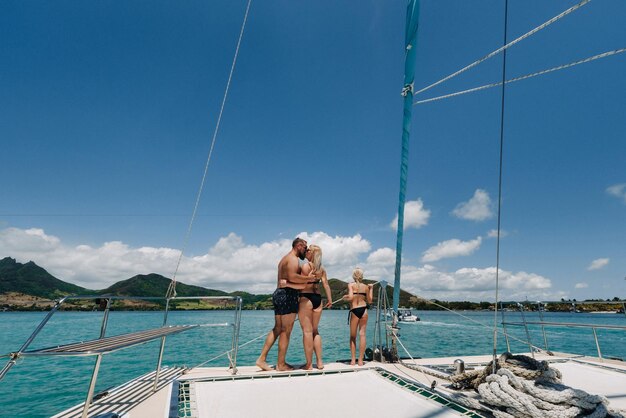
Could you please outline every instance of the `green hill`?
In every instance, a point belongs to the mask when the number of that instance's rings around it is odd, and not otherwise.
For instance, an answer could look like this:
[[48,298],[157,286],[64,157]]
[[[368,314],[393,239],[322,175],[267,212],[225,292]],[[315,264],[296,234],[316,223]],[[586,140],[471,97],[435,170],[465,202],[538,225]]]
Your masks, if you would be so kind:
[[[31,297],[43,298],[49,301],[71,294],[85,294],[105,296],[164,297],[170,284],[170,279],[155,273],[138,275],[118,282],[103,290],[91,290],[59,280],[31,261],[25,264],[18,263],[14,258],[6,257],[0,261],[0,295],[4,295],[4,300],[15,300],[20,297],[26,300],[20,305],[24,307],[28,298],[28,306],[32,305]],[[176,288],[177,296],[238,296],[242,298],[244,309],[272,309],[271,295],[264,294],[256,295],[241,291],[227,292],[177,282]],[[210,309],[232,307],[232,305],[223,301],[192,300],[188,301],[175,301],[171,307],[179,309]],[[115,301],[114,307],[120,309],[161,309],[165,304],[161,301]],[[329,283],[334,301],[341,299],[347,292],[348,283],[338,279],[330,279]],[[65,306],[69,309],[92,309],[95,301],[86,301],[73,301]],[[408,292],[400,291],[400,306],[415,306],[415,298]],[[337,302],[333,307],[340,309],[348,308],[346,302]],[[387,286],[388,299],[392,300],[393,286]],[[18,303],[8,303],[2,303],[12,309],[18,309]],[[374,303],[376,303],[380,287],[376,286],[374,290]],[[373,282],[365,280],[365,284]]]
[[16,292],[48,299],[53,299],[72,294],[92,294],[94,292],[85,288],[59,280],[31,261],[25,264],[18,263],[14,258],[6,257],[0,261],[0,294],[11,292]]
[[[152,273],[145,275],[136,275],[126,280],[120,281],[105,289],[99,291],[96,293],[103,295],[130,296],[159,297],[165,296],[171,280],[159,274]],[[177,281],[176,288],[176,292],[178,296],[221,296],[228,295],[227,292],[205,288],[200,286],[188,285]]]
[[[13,258],[7,257],[0,260],[0,295],[2,295],[2,305],[11,309],[32,309],[49,308],[52,301],[67,295],[87,295],[149,297],[164,297],[170,284],[170,279],[155,273],[138,275],[118,282],[103,290],[90,290],[58,279],[31,261],[25,264],[19,263]],[[271,308],[271,295],[256,295],[240,291],[230,293],[223,291],[177,282],[176,289],[177,296],[237,296],[241,297],[245,309],[262,309]],[[174,302],[172,306],[179,309],[210,309],[232,307],[232,303],[222,301],[189,300]],[[158,301],[116,301],[113,306],[119,309],[160,309],[164,306],[164,302]],[[89,300],[77,300],[69,302],[64,305],[65,309],[92,309],[95,301]],[[37,303],[33,302],[32,297],[37,298]]]

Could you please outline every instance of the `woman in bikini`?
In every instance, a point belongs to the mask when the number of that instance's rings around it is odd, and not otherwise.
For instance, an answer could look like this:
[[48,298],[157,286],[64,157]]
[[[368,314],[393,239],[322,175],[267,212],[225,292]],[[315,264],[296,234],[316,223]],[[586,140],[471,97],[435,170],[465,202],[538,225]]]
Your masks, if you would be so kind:
[[316,364],[318,369],[323,369],[322,350],[322,341],[318,331],[318,325],[320,321],[323,308],[330,308],[332,305],[332,297],[325,270],[322,264],[322,251],[320,247],[316,245],[309,245],[305,256],[308,261],[303,265],[301,274],[306,276],[312,272],[316,276],[321,272],[321,281],[325,291],[327,303],[322,307],[322,298],[319,292],[317,283],[308,283],[300,292],[299,307],[298,314],[303,334],[303,343],[305,354],[306,363],[303,368],[307,370],[312,370],[313,351],[317,360]]
[[350,334],[351,365],[356,365],[356,337],[358,332],[360,338],[359,345],[359,352],[358,365],[362,367],[366,343],[366,329],[368,317],[367,307],[369,303],[372,303],[373,297],[373,285],[362,283],[363,279],[363,270],[357,267],[353,272],[354,283],[348,284],[348,294],[343,298],[351,303],[349,316]]

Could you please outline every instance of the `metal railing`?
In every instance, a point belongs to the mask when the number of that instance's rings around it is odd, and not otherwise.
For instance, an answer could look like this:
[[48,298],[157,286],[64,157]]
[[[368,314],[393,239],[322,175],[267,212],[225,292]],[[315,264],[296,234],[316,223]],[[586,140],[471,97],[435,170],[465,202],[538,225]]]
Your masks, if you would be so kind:
[[[53,307],[23,344],[18,351],[1,356],[10,359],[0,372],[0,381],[16,363],[19,358],[34,355],[53,355],[80,356],[93,355],[97,356],[91,378],[82,416],[86,418],[92,401],[101,361],[103,355],[118,350],[141,344],[160,337],[161,341],[154,379],[153,391],[156,391],[160,373],[166,339],[167,335],[192,329],[201,325],[187,326],[167,326],[168,315],[171,301],[190,300],[231,300],[235,302],[234,319],[232,324],[214,324],[233,327],[231,343],[231,349],[229,353],[229,368],[232,374],[238,373],[236,365],[241,317],[242,305],[242,299],[238,296],[214,296],[164,297],[142,297],[87,295],[74,295],[65,297],[57,301]],[[58,312],[63,304],[71,300],[106,300],[99,336],[96,340],[43,349],[27,351],[30,346],[56,312]],[[137,333],[126,334],[113,337],[106,337],[106,333],[111,305],[113,300],[130,300],[159,301],[166,302],[162,327]],[[107,348],[93,349],[100,341]],[[72,350],[67,349],[72,346]]]
[[586,328],[592,330],[598,357],[603,362],[603,357],[597,333],[597,329],[617,330],[626,331],[626,326],[620,325],[596,324],[544,321],[543,316],[543,310],[539,309],[540,321],[527,321],[524,311],[524,305],[517,303],[522,317],[522,321],[506,321],[503,313],[502,324],[507,346],[507,350],[511,351],[508,334],[506,328],[508,326],[523,326],[527,337],[527,342],[530,352],[534,354],[534,346],[531,340],[529,325],[540,325],[543,338],[545,351],[550,352],[546,330],[546,327],[563,328]]

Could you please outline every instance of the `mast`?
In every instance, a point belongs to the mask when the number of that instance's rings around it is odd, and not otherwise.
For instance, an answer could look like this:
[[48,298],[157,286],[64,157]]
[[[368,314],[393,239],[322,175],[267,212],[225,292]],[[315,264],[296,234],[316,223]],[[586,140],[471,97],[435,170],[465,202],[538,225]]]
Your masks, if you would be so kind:
[[393,308],[394,312],[398,312],[400,292],[400,279],[403,233],[405,200],[408,166],[408,150],[410,135],[414,81],[417,32],[419,16],[419,0],[409,0],[407,7],[405,33],[405,57],[404,86],[402,92],[404,103],[401,160],[400,183],[397,232],[396,257],[394,281]]

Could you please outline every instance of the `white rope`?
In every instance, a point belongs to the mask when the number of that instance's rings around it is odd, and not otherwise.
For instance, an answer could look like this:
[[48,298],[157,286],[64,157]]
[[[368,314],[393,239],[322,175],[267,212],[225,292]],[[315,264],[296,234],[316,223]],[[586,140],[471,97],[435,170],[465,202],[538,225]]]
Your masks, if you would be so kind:
[[[505,84],[507,84],[523,80],[556,71],[568,68],[595,60],[626,52],[626,48],[621,48],[592,56],[581,60],[544,70],[510,79],[505,81]],[[431,98],[413,102],[414,105],[422,104],[445,99],[490,88],[496,87],[502,85],[502,81],[473,88]]]
[[578,9],[589,2],[591,0],[584,0],[549,20],[521,36],[474,62],[434,83],[427,86],[417,91],[414,95],[418,95],[446,81],[451,79],[464,72],[472,68],[512,46],[536,33],[570,13]]
[[461,400],[460,392],[454,400],[480,410],[487,406],[495,417],[508,417],[552,418],[584,416],[588,417],[623,416],[617,411],[610,411],[608,407],[609,403],[605,397],[591,394],[562,384],[560,371],[550,367],[546,361],[537,361],[527,356],[504,353],[497,361],[497,373],[493,373],[492,362],[484,368],[449,377],[456,389],[476,389],[482,398],[475,400]]
[[[413,363],[413,367],[409,367],[413,370],[420,372],[423,377],[427,378],[426,374],[430,374],[443,379],[447,379],[447,375],[440,373],[435,372],[435,371],[424,368],[417,364],[417,363],[400,339],[397,333],[393,333],[396,340],[404,350],[409,357]],[[427,380],[425,385],[429,386],[432,384]],[[409,365],[405,363],[400,360],[401,363],[408,367],[409,366]]]
[[167,292],[167,297],[171,297],[176,295],[175,287],[176,285],[176,278],[184,252],[188,243],[192,228],[196,215],[206,179],[209,165],[216,141],[224,109],[239,52],[240,47],[248,17],[249,12],[252,0],[248,0],[243,22],[241,28],[227,83],[223,97],[218,118],[213,135],[209,152],[207,158],[201,183],[197,195],[194,207],[186,235],[179,256],[175,270],[172,276],[172,280]]
[[500,411],[493,411],[496,417],[526,417],[539,418],[544,417],[553,418],[582,416],[591,417],[604,417],[612,414],[608,408],[608,400],[604,397],[590,394],[582,390],[571,388],[556,382],[537,382],[520,378],[506,368],[502,368],[495,374],[487,376],[486,383],[479,385],[478,391],[484,402],[505,409]]

